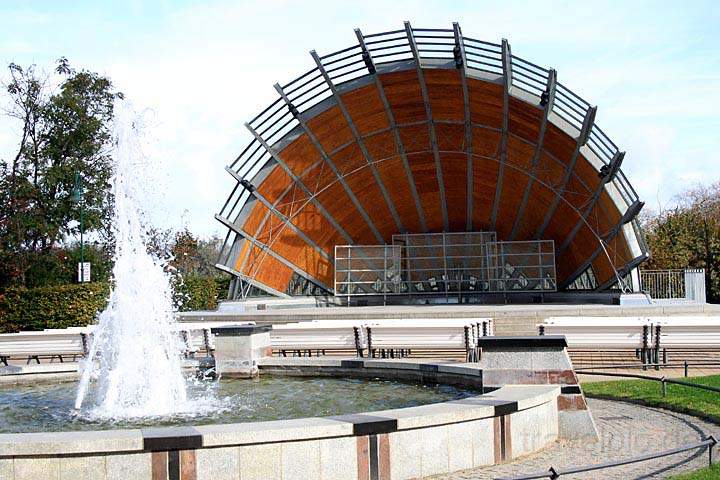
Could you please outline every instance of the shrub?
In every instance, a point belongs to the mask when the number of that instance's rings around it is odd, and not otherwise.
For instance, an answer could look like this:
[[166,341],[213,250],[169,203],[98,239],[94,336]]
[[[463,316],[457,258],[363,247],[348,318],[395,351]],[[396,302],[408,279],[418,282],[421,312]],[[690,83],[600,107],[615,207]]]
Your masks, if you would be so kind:
[[[0,333],[16,332],[22,330],[29,331],[56,328],[60,329],[75,326],[83,326],[94,323],[97,315],[106,306],[109,293],[109,283],[71,284],[32,288],[12,287],[0,293]],[[198,310],[213,310],[217,308],[218,300],[226,297],[230,277],[187,275],[174,285],[174,300],[179,311]]]
[[175,292],[174,297],[175,304],[179,311],[202,310],[214,310],[217,308],[219,299],[224,299],[227,293],[229,278],[225,277],[194,275],[190,274],[178,279],[174,287]]
[[108,284],[102,283],[87,283],[33,288],[15,287],[7,289],[0,297],[0,332],[15,332],[21,330],[42,330],[48,328],[65,328],[75,326],[83,326],[93,323],[98,312],[105,307],[109,291]]

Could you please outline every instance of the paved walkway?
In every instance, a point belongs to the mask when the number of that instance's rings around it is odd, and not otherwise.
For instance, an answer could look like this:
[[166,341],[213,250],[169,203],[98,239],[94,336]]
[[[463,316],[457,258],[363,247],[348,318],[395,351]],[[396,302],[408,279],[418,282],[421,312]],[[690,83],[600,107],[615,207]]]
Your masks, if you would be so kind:
[[[438,480],[494,479],[498,477],[525,474],[546,470],[551,466],[561,467],[580,466],[620,459],[673,448],[684,444],[697,442],[711,434],[720,435],[720,426],[703,421],[691,416],[619,402],[594,399],[587,399],[601,435],[600,441],[592,444],[578,441],[556,443],[541,452],[523,457],[509,464],[439,476],[429,477]],[[645,462],[580,474],[559,477],[563,479],[616,479],[621,480],[655,478],[666,478],[672,475],[697,469],[707,465],[708,455],[706,450],[695,450]]]

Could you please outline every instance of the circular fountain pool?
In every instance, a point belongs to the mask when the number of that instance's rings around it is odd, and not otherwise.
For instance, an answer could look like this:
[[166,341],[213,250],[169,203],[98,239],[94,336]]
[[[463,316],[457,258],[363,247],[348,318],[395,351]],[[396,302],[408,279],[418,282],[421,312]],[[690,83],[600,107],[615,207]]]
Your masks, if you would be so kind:
[[230,423],[338,415],[367,411],[401,408],[453,400],[479,394],[474,390],[446,385],[412,383],[393,380],[370,379],[287,377],[264,375],[255,380],[224,380],[217,382],[196,382],[188,386],[191,398],[212,398],[192,403],[193,408],[187,412],[168,417],[149,417],[131,420],[93,417],[91,408],[78,411],[73,408],[77,386],[75,382],[54,383],[5,387],[0,388],[0,433],[76,430],[96,430],[168,425],[196,425],[220,423]]

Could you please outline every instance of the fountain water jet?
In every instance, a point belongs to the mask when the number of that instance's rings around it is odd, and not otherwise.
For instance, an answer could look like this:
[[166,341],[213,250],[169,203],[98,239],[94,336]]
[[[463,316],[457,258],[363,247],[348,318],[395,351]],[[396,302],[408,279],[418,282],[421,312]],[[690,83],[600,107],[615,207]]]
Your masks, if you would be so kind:
[[169,415],[187,410],[187,385],[182,369],[182,343],[175,333],[170,280],[160,260],[148,254],[142,222],[142,198],[148,195],[143,191],[142,172],[150,165],[137,165],[142,158],[135,115],[128,106],[119,105],[116,126],[115,168],[113,177],[114,209],[113,226],[115,237],[115,262],[113,270],[114,282],[107,307],[99,316],[89,354],[85,361],[74,407],[80,410],[90,389],[95,389],[94,404],[90,413],[94,416],[117,418]]

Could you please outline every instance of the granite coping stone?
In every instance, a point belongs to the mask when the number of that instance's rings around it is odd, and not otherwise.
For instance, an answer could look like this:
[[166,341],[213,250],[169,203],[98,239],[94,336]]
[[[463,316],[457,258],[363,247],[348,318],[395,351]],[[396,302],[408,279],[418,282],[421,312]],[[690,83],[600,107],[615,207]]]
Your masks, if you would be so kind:
[[79,363],[68,362],[66,363],[48,363],[36,365],[13,365],[0,367],[0,376],[11,375],[38,374],[53,373],[79,372]]
[[536,336],[491,336],[481,337],[477,339],[477,345],[483,349],[503,349],[510,348],[517,349],[558,348],[567,348],[567,341],[565,335],[538,335]]
[[373,435],[393,432],[398,429],[398,423],[397,419],[376,414],[379,412],[373,412],[369,414],[352,414],[327,417],[326,418],[344,422],[353,424],[353,435],[358,436]]
[[150,451],[182,450],[199,448],[203,445],[202,436],[200,432],[193,427],[187,426],[179,426],[177,427],[154,427],[141,429],[143,437],[143,450]]
[[120,430],[49,432],[6,434],[0,434],[0,458],[12,456],[35,456],[44,455],[97,453],[143,451],[143,435],[141,429],[126,429]]
[[353,436],[353,424],[347,422],[320,417],[305,418],[229,424],[206,425],[194,427],[202,435],[203,447],[213,446],[238,445],[304,440],[345,436]]
[[438,364],[438,372],[443,373],[457,374],[461,375],[478,376],[482,377],[483,374],[480,368],[478,363],[466,363],[462,364]]
[[258,366],[261,368],[265,366],[270,367],[274,366],[291,367],[315,366],[340,367],[342,361],[355,359],[355,357],[348,359],[343,358],[311,357],[263,357],[258,360]]
[[218,336],[247,336],[255,334],[271,332],[273,326],[267,325],[229,325],[227,326],[223,326],[211,327],[211,334]]
[[[164,427],[124,430],[5,434],[0,434],[0,457],[89,453],[170,450],[308,440],[373,434],[458,423],[507,414],[541,405],[558,397],[562,393],[559,385],[506,385],[487,394],[454,401],[397,409],[327,417],[317,417],[257,422],[179,427]],[[291,368],[295,366],[340,367],[346,362],[354,362],[352,367],[345,363],[346,368],[393,368],[476,376],[483,376],[476,363],[448,363],[386,359],[370,360],[351,358],[330,359],[318,358],[281,358],[270,361],[265,365]]]
[[537,406],[555,399],[562,393],[559,385],[506,385],[501,388],[477,398],[499,399],[505,401],[514,401],[518,403],[518,410],[523,410]]
[[451,401],[446,402],[399,409],[370,412],[371,414],[396,419],[398,430],[403,430],[437,426],[493,417],[495,413],[494,407],[490,405],[477,403]]
[[331,359],[319,357],[267,357],[259,360],[258,364],[260,368],[266,367],[327,367],[350,368],[361,368],[411,370],[477,376],[483,376],[478,363],[445,362],[441,363],[430,362],[426,359],[370,359],[354,357],[343,357]]

